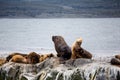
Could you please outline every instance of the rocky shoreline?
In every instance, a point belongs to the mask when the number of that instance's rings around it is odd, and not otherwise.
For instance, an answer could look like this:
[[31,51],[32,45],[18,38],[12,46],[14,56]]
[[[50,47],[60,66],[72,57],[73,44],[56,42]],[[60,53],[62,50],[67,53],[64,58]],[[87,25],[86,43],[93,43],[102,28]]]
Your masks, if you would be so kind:
[[118,66],[112,65],[111,66],[110,61],[111,57],[107,57],[103,59],[99,58],[95,59],[85,59],[81,58],[73,60],[72,59],[65,61],[61,62],[60,63],[56,57],[52,57],[54,58],[47,59],[44,61],[40,63],[34,64],[28,64],[18,63],[10,62],[6,63],[1,66],[0,67],[0,80],[120,80],[120,68]]

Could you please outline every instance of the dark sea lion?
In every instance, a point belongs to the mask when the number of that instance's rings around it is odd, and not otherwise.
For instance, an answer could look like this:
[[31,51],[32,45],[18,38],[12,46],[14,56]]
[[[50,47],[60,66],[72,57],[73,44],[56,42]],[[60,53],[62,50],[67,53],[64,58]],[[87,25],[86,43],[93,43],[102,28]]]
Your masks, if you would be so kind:
[[65,60],[67,60],[71,58],[72,52],[71,54],[71,49],[67,44],[62,36],[52,36],[52,41],[54,42],[56,53],[57,51],[57,56],[64,59]]
[[114,65],[120,65],[120,60],[116,58],[112,58],[110,63]]
[[34,64],[39,63],[39,61],[40,55],[34,52],[30,52],[27,57],[28,64]]

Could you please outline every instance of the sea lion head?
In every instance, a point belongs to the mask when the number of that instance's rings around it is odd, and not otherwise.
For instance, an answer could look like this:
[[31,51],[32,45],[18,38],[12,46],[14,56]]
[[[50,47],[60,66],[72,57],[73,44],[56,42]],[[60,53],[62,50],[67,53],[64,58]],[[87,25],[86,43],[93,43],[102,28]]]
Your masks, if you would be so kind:
[[52,36],[52,41],[57,44],[58,42],[59,44],[65,42],[63,37],[61,36]]
[[10,62],[9,61],[13,56],[14,55],[10,55],[6,57],[6,62]]
[[78,38],[76,41],[76,45],[77,44],[81,46],[82,42],[82,38]]
[[120,55],[115,55],[115,58],[120,59]]

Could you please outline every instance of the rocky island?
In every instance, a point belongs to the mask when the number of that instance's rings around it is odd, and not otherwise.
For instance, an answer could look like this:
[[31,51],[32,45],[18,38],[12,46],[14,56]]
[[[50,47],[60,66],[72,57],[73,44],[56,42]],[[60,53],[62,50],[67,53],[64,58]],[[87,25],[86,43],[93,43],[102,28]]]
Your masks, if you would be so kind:
[[51,53],[49,54],[38,54],[35,52],[30,52],[29,54],[13,53],[7,56],[5,60],[3,59],[0,60],[1,65],[0,68],[0,80],[120,80],[120,67],[118,66],[120,63],[120,55],[117,55],[113,57],[93,57],[93,55],[89,52],[83,48],[81,46],[82,42],[82,38],[78,38],[73,44],[71,49],[67,44],[62,36],[54,36],[53,35],[52,40],[54,42],[56,53],[57,51],[57,56]]
[[0,67],[0,80],[120,80],[120,68],[118,66],[112,65],[110,63],[111,58],[109,57],[105,58],[89,59],[85,59],[81,58],[72,60],[74,59],[72,59],[60,62],[58,60],[56,57],[51,57],[53,58],[49,58],[42,62],[35,64],[28,64],[20,63],[10,62],[6,63],[1,66]]

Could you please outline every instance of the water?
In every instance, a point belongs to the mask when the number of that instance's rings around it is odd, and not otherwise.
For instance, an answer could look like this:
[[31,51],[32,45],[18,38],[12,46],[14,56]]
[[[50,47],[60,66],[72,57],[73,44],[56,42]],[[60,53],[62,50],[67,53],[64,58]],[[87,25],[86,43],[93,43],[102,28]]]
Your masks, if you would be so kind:
[[0,54],[3,55],[1,54],[5,55],[6,53],[15,52],[23,52],[27,53],[33,51],[40,53],[47,53],[51,52],[56,53],[54,49],[54,45],[51,38],[54,35],[60,35],[64,37],[64,38],[70,47],[72,44],[77,38],[82,37],[83,39],[82,47],[86,49],[92,53],[92,54],[99,55],[112,55],[120,53],[120,18],[82,18],[78,19],[74,18],[64,19],[64,18],[62,19],[0,19]]

